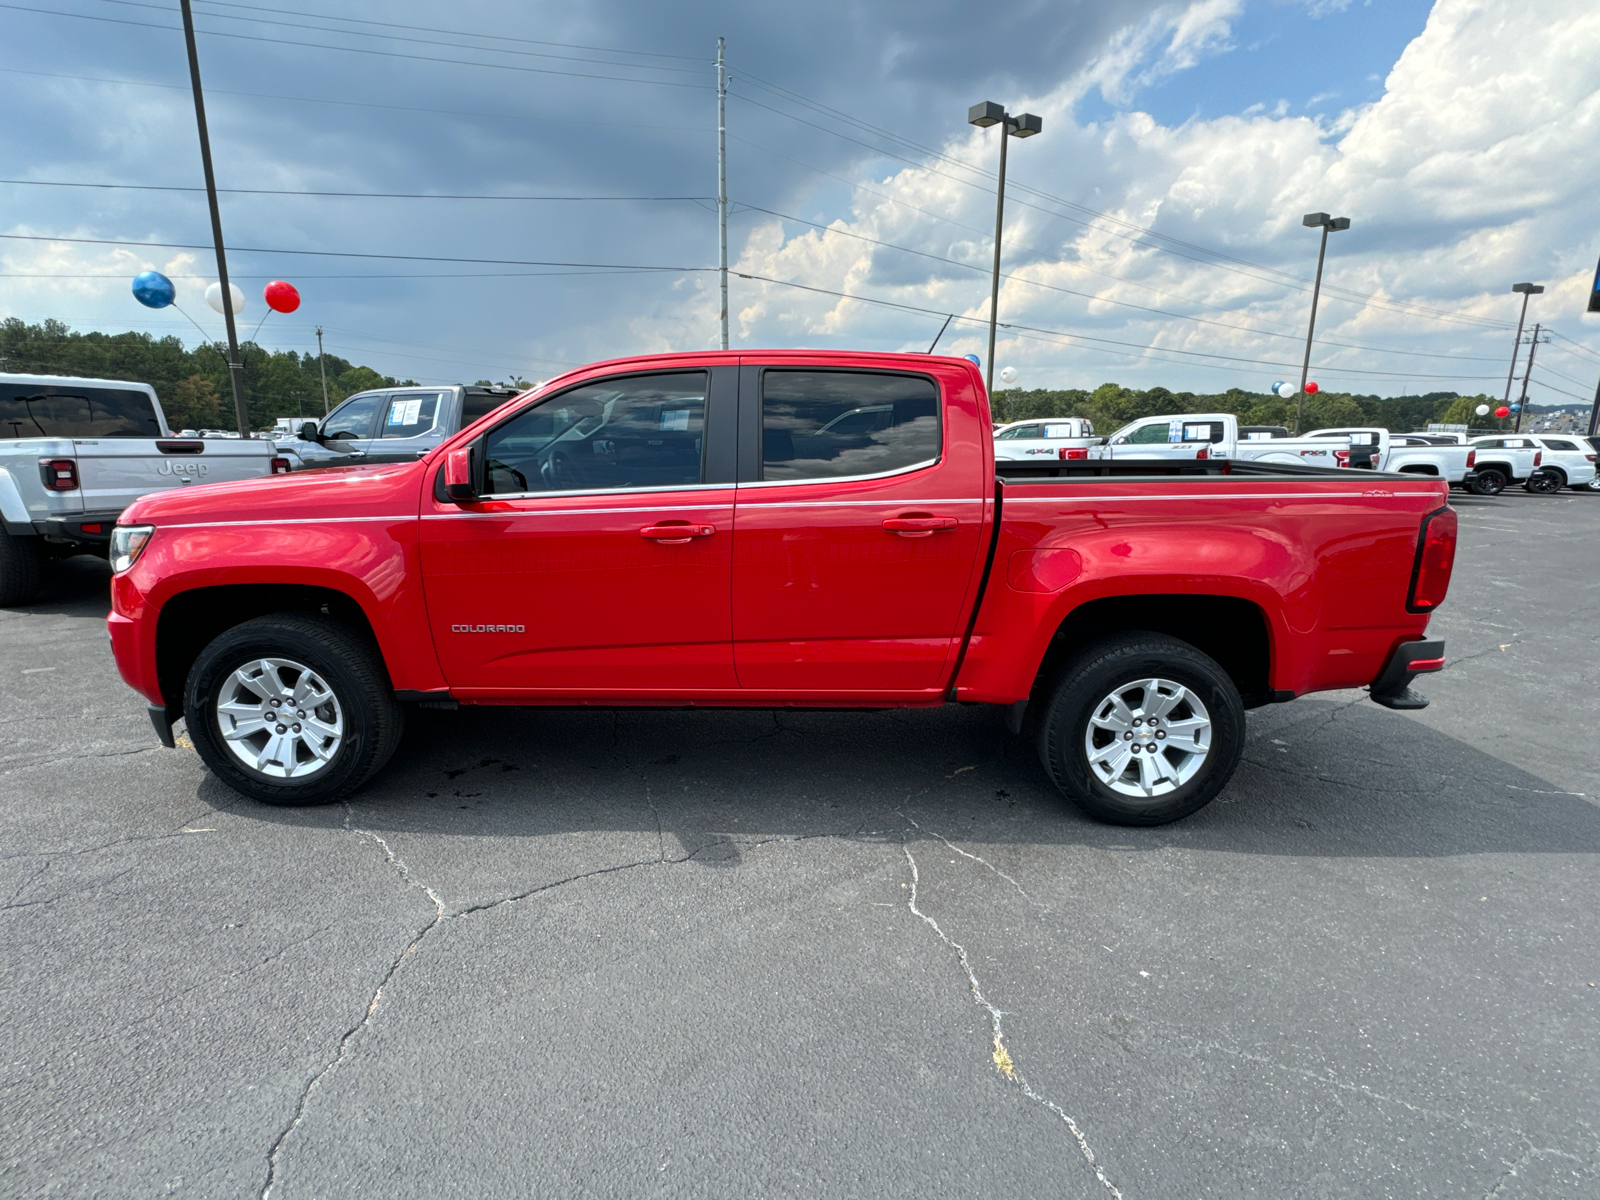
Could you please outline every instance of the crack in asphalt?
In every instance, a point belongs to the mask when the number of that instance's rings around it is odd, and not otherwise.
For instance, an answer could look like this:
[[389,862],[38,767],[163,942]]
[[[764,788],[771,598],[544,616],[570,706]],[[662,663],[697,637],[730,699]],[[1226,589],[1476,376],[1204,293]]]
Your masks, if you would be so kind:
[[995,866],[982,857],[967,851],[955,844],[935,830],[926,829],[912,817],[898,808],[896,811],[914,826],[918,831],[927,833],[936,838],[950,850],[972,861],[979,863],[991,872],[1011,885],[1021,896],[1042,913],[1051,912],[1051,907],[1034,899],[1015,878]]
[[1094,1175],[1115,1200],[1123,1200],[1121,1192],[1107,1176],[1077,1123],[1061,1106],[1037,1093],[1011,1056],[1004,1042],[1003,1011],[990,1002],[984,992],[964,946],[950,937],[933,918],[918,907],[918,888],[921,873],[908,845],[902,844],[902,850],[911,871],[909,910],[932,929],[941,940],[954,951],[967,980],[974,1002],[986,1011],[990,1019],[993,1045],[992,1057],[996,1067],[1008,1080],[1017,1083],[1025,1096],[1057,1115],[1065,1124]]

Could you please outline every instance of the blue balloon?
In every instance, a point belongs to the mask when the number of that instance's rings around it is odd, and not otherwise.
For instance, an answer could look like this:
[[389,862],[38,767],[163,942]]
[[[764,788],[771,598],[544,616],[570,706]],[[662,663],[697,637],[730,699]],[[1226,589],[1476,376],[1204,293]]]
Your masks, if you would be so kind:
[[981,366],[981,360],[977,354],[967,354],[969,355],[962,356],[976,366]]
[[1279,388],[1283,385],[1284,381],[1279,380],[1273,382],[1269,390],[1274,394],[1276,394]]
[[1514,403],[1510,405],[1511,411],[1516,412],[1520,411],[1521,407],[1520,403]]
[[158,272],[146,271],[135,276],[132,282],[132,291],[136,300],[144,306],[154,309],[160,309],[175,303],[175,287],[169,278]]

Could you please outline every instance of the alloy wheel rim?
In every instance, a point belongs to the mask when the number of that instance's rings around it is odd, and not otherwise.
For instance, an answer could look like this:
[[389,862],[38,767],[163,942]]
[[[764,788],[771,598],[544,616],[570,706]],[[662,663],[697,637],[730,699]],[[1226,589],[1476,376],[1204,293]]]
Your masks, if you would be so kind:
[[1122,796],[1149,801],[1172,792],[1190,781],[1206,763],[1212,748],[1212,721],[1204,704],[1192,690],[1172,680],[1153,677],[1121,683],[1094,706],[1085,732],[1084,749],[1089,770],[1099,781]]
[[214,708],[223,741],[235,758],[249,770],[272,779],[303,780],[326,769],[341,748],[346,733],[343,709],[329,684],[312,669],[291,659],[274,657],[249,660],[233,671],[219,688]]

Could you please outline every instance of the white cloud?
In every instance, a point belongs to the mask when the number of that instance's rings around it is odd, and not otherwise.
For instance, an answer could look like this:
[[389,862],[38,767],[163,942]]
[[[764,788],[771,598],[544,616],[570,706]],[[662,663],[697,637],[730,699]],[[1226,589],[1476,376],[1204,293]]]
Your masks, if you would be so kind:
[[[1477,323],[1515,321],[1510,283],[1534,278],[1550,285],[1532,313],[1575,335],[1593,267],[1592,199],[1600,183],[1600,11],[1591,0],[1549,0],[1534,23],[1515,0],[1438,0],[1425,28],[1394,64],[1381,99],[1327,121],[1280,110],[1165,126],[1137,111],[1088,127],[1071,117],[1084,77],[1027,104],[1045,116],[1045,136],[1012,146],[1012,181],[1108,214],[1086,226],[1083,212],[1015,188],[1008,214],[1002,321],[1134,343],[1262,362],[1198,358],[1162,362],[1013,330],[997,358],[1022,367],[1035,385],[1091,385],[1105,378],[1188,387],[1263,387],[1277,365],[1298,363],[1309,296],[1270,272],[1309,277],[1319,235],[1300,226],[1300,214],[1320,209],[1352,217],[1353,229],[1332,237],[1315,361],[1330,387],[1384,393],[1495,389],[1503,383],[1510,333]],[[951,160],[861,184],[851,216],[825,233],[761,225],[738,254],[742,271],[986,320],[988,228],[992,227],[992,193],[957,182],[993,165],[993,134],[972,133],[944,148]],[[743,281],[736,289],[737,339],[751,345],[824,338],[854,345],[899,329],[903,349],[924,348],[939,320]],[[1226,36],[1229,4],[1193,5],[1130,29],[1088,73],[1101,88],[1129,87],[1139,56],[1165,36],[1164,61],[1174,61],[1180,25],[1186,53],[1201,53]],[[856,234],[983,267],[971,272],[878,248],[844,234]],[[982,327],[957,324],[940,347],[984,353]],[[1269,268],[1265,273],[1188,249],[1183,242],[1210,247]],[[1151,225],[1175,240],[1164,253],[1130,227]],[[1200,321],[1141,313],[1127,304],[1170,310]],[[1382,352],[1338,347],[1340,341],[1382,348]]]

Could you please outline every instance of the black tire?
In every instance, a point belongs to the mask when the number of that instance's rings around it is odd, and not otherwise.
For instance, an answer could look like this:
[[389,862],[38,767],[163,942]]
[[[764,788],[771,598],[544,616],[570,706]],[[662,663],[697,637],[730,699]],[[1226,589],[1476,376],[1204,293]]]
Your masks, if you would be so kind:
[[[1038,749],[1047,771],[1064,795],[1092,818],[1118,825],[1153,826],[1176,821],[1199,810],[1218,794],[1234,773],[1244,746],[1245,712],[1236,685],[1219,664],[1187,643],[1155,632],[1118,635],[1090,644],[1063,668],[1040,723]],[[1167,791],[1149,796],[1131,796],[1109,784],[1089,761],[1090,722],[1118,690],[1153,677],[1180,686],[1199,699],[1209,719],[1204,757],[1197,755],[1192,773]],[[1161,758],[1175,775],[1187,768],[1169,756],[1175,753],[1188,761],[1175,742],[1153,753],[1141,752],[1154,769]],[[1144,777],[1145,769],[1136,758],[1126,758],[1126,768]],[[1183,716],[1188,700],[1167,711]],[[1123,778],[1116,781],[1125,787],[1135,786]]]
[[34,601],[40,588],[41,563],[37,540],[33,537],[16,537],[0,529],[0,606],[24,605]]
[[1540,494],[1556,494],[1565,486],[1565,477],[1557,471],[1546,470],[1533,473],[1524,484],[1525,490],[1531,493]]
[[1495,496],[1503,492],[1509,481],[1506,475],[1496,468],[1486,468],[1479,471],[1470,489],[1473,493],[1480,496]]
[[[403,727],[404,710],[396,700],[380,655],[368,639],[327,617],[284,612],[254,619],[225,631],[204,648],[191,668],[185,691],[185,722],[196,750],[212,772],[232,789],[261,802],[277,805],[313,805],[334,802],[356,790],[379,771],[396,750]],[[281,659],[303,667],[328,688],[338,707],[311,712],[311,717],[336,712],[343,733],[324,765],[315,766],[314,755],[297,764],[311,772],[297,780],[257,769],[241,761],[223,734],[218,705],[237,670],[260,659]],[[285,680],[300,678],[292,665]],[[260,748],[240,737],[234,744]],[[263,741],[270,737],[270,730],[261,730]],[[302,752],[291,747],[290,758]]]

